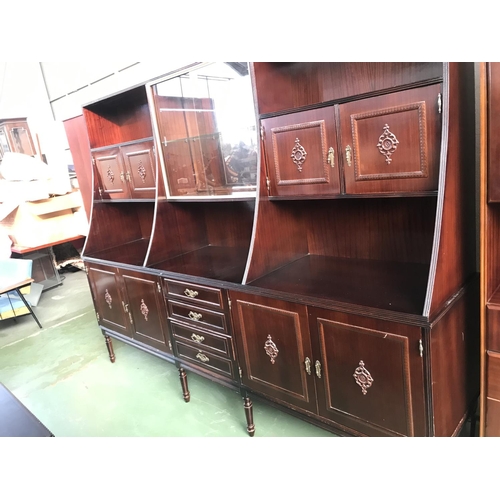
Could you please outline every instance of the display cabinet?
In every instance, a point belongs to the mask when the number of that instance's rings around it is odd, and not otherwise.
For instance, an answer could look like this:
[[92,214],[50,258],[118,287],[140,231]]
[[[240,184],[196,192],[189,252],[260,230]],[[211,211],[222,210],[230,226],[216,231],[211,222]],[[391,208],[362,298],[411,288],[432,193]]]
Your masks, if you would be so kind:
[[5,152],[15,152],[33,156],[37,153],[36,152],[26,118],[13,118],[11,119],[0,119],[0,162]]
[[479,301],[475,240],[475,211],[474,66],[466,63],[196,63],[143,85],[83,107],[99,190],[95,191],[90,232],[84,254],[99,322],[113,361],[112,337],[177,364],[184,400],[190,400],[186,373],[193,372],[242,392],[248,434],[255,434],[251,399],[258,398],[339,434],[379,436],[456,436],[473,410],[479,393]]

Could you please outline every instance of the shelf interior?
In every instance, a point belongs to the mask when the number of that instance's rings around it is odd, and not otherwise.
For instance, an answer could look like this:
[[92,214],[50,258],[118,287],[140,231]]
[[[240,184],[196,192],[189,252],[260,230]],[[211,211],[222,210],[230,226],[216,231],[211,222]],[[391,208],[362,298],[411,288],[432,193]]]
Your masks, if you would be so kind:
[[165,271],[212,279],[225,281],[233,283],[241,283],[245,269],[248,253],[248,248],[215,246],[209,245],[164,261],[149,267],[151,267]]
[[319,299],[324,299],[408,314],[421,315],[423,310],[429,271],[429,264],[379,261],[363,259],[330,257],[309,254],[247,284],[252,286]]

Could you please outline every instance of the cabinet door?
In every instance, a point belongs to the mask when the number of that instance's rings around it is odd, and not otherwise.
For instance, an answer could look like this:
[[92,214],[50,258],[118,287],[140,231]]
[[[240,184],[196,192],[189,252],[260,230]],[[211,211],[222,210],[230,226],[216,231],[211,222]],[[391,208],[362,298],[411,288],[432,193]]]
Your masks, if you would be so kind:
[[441,105],[440,84],[352,102],[340,105],[339,109],[341,122],[343,162],[345,181],[346,194],[365,193],[389,193],[437,190],[439,163],[441,126],[440,111]]
[[131,327],[133,331],[133,338],[139,341],[166,352],[171,352],[169,345],[169,337],[166,324],[166,313],[162,290],[159,280],[156,276],[124,270],[121,270],[127,299],[126,308],[130,312]]
[[305,361],[312,358],[306,311],[305,306],[239,293],[231,292],[232,310],[239,362],[242,369],[242,381],[247,387],[276,400],[315,412],[317,408],[313,376],[307,373]]
[[103,327],[124,335],[131,336],[129,329],[129,318],[126,314],[124,304],[123,293],[121,289],[121,281],[116,268],[89,263],[88,265],[88,277],[93,296],[95,307],[99,316],[99,324]]
[[126,174],[119,148],[111,148],[106,150],[97,152],[93,152],[93,163],[95,167],[95,172],[98,178],[101,189],[101,199],[126,199],[130,197],[126,179]]
[[130,197],[133,199],[154,199],[156,191],[156,167],[153,140],[120,147],[124,162],[126,179],[129,184]]
[[340,193],[339,170],[336,147],[336,133],[333,107],[324,108],[297,113],[261,120],[264,136],[266,162],[270,184],[270,196],[307,196],[336,194]]
[[316,383],[318,394],[319,414],[358,431],[372,435],[425,436],[425,422],[423,376],[423,361],[419,352],[420,328],[392,324],[392,332],[383,327],[385,322],[378,324],[375,320],[358,318],[360,326],[352,324],[353,316],[310,308],[311,332],[314,341],[315,363],[319,360]]

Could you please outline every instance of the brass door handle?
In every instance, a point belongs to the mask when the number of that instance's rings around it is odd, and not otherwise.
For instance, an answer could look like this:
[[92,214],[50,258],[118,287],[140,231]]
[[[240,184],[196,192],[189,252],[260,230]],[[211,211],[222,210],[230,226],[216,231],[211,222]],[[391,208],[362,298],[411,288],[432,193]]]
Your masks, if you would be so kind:
[[327,160],[331,167],[334,168],[335,164],[335,156],[333,147],[330,147],[328,151],[328,160]]
[[345,152],[346,160],[349,167],[351,167],[352,157],[352,150],[349,144],[347,147],[346,145]]
[[191,335],[191,339],[195,342],[197,343],[201,343],[206,339],[202,336],[198,335],[194,333]]
[[195,320],[193,321],[198,321],[202,319],[202,314],[191,311],[190,311],[188,315],[190,319]]
[[198,296],[198,291],[194,291],[186,288],[184,291],[184,294],[189,297],[192,298],[194,298]]
[[131,176],[130,172],[127,171],[126,174],[126,179],[129,183],[131,180]]
[[319,378],[321,378],[321,364],[319,360],[318,359],[315,363],[316,376]]
[[308,375],[311,375],[311,362],[309,358],[307,357],[306,357],[304,362],[306,371]]
[[124,172],[121,172],[120,174],[120,178],[122,182],[125,182],[125,176]]
[[200,352],[195,357],[204,363],[205,363],[209,361],[209,358],[204,354]]

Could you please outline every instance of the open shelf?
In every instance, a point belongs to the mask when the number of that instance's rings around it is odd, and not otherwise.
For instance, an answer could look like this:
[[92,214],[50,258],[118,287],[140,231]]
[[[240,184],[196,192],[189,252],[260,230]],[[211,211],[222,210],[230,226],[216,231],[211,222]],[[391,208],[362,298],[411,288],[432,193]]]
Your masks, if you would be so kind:
[[214,246],[209,245],[190,252],[159,263],[151,267],[161,270],[194,276],[236,283],[241,283],[245,269],[248,253],[248,249],[244,248]]
[[146,255],[150,239],[144,238],[130,242],[114,247],[92,253],[86,254],[86,257],[108,261],[111,261],[131,265],[142,266]]
[[308,297],[331,300],[402,313],[421,315],[423,310],[429,271],[429,264],[391,262],[362,259],[329,257],[317,255],[307,255],[249,283],[250,286],[290,293]]

